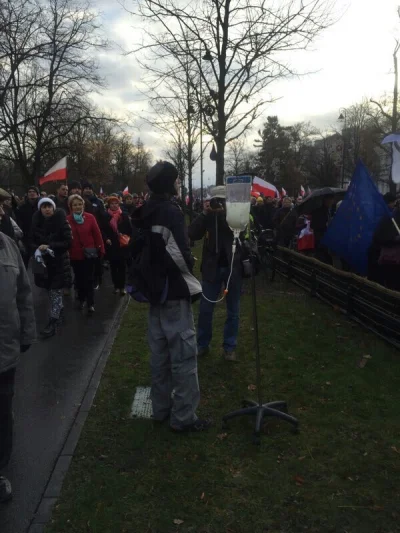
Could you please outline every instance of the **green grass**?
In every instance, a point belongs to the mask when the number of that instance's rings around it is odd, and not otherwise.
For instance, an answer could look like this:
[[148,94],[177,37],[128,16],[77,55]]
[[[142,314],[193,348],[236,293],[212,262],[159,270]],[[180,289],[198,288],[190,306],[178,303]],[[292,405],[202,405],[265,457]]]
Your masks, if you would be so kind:
[[[198,363],[202,398],[200,415],[214,418],[215,426],[206,434],[177,435],[170,432],[167,425],[157,426],[149,421],[132,421],[128,416],[136,385],[150,385],[146,336],[146,307],[131,303],[123,321],[91,412],[65,483],[62,496],[46,533],[76,532],[117,533],[300,533],[392,533],[400,531],[400,360],[396,351],[287,282],[278,281],[268,285],[261,275],[258,280],[258,304],[263,365],[263,400],[286,399],[291,413],[300,418],[301,432],[294,436],[286,422],[268,421],[259,447],[252,445],[253,419],[235,419],[226,431],[221,429],[221,416],[240,405],[243,398],[254,396],[254,364],[251,302],[248,285],[243,299],[237,364],[225,362],[219,354],[225,305],[219,305],[216,312],[212,354]],[[364,355],[371,355],[363,369],[357,365]]]

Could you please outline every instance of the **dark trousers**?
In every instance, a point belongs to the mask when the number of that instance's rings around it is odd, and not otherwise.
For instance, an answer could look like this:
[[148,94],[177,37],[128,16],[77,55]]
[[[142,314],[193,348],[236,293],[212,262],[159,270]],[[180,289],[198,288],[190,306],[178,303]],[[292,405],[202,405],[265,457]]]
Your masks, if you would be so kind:
[[103,259],[99,257],[95,260],[94,273],[94,287],[101,286],[102,282],[103,274]]
[[112,281],[115,289],[124,289],[125,285],[126,273],[126,261],[123,257],[122,259],[110,259],[110,266]]
[[94,285],[95,259],[83,259],[85,260],[71,261],[71,263],[75,277],[75,287],[78,299],[82,303],[86,301],[88,306],[89,307],[94,305]]
[[14,386],[16,369],[14,368],[0,374],[0,472],[8,463],[11,455],[13,436],[13,420],[12,403],[14,392]]

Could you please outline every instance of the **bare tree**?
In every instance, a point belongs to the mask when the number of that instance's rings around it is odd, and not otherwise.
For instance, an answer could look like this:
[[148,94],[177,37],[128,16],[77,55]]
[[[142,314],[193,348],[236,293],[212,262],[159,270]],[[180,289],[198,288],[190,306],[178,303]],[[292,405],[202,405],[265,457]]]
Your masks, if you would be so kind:
[[[18,162],[22,173],[27,181],[33,179],[37,180],[42,174],[43,159],[75,126],[78,121],[91,116],[92,110],[86,99],[87,92],[102,86],[96,63],[92,58],[90,52],[107,44],[99,38],[97,17],[89,2],[74,0],[46,0],[42,2],[37,1],[37,13],[26,35],[27,42],[26,48],[32,52],[15,66],[13,62],[16,44],[21,38],[21,30],[18,24],[12,25],[9,39],[3,42],[3,52],[8,59],[8,70],[11,80],[3,93],[3,104],[0,109],[0,129],[3,133],[3,140],[14,161]],[[19,16],[24,20],[30,8],[30,2],[21,2],[17,5],[20,10]],[[13,14],[14,2],[10,0],[7,7]],[[34,54],[35,44],[38,51]]]
[[[266,88],[275,80],[293,74],[293,70],[285,60],[285,54],[307,48],[317,35],[331,23],[330,15],[333,0],[284,0],[278,4],[262,0],[205,0],[200,4],[195,0],[183,4],[178,0],[144,0],[137,3],[136,13],[150,23],[146,28],[148,39],[135,49],[143,54],[143,50],[155,51],[156,56],[164,55],[164,71],[176,74],[189,61],[191,66],[190,73],[190,82],[202,110],[205,126],[214,139],[217,148],[216,183],[222,185],[224,176],[224,157],[226,144],[239,137],[252,126],[265,104],[271,100],[265,93]],[[154,61],[150,54],[149,61]]]

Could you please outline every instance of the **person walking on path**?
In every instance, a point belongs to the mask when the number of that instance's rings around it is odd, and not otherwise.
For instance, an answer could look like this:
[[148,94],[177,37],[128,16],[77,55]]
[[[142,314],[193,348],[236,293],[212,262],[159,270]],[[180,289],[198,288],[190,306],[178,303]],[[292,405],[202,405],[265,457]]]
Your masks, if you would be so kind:
[[0,313],[1,321],[0,342],[0,503],[10,500],[12,496],[12,488],[10,482],[1,473],[9,461],[12,449],[13,423],[12,403],[14,391],[15,375],[20,353],[25,353],[36,338],[36,328],[32,294],[29,279],[19,250],[14,241],[0,232]]
[[83,310],[86,301],[89,315],[94,313],[94,284],[95,262],[103,257],[105,252],[103,240],[100,230],[95,217],[89,213],[84,212],[85,203],[82,197],[78,195],[72,195],[69,199],[69,208],[71,213],[67,218],[72,230],[72,243],[69,251],[71,263],[75,277],[75,288],[77,293],[78,305],[78,309]]
[[16,220],[23,233],[22,244],[23,242],[24,250],[23,257],[25,266],[27,269],[31,256],[32,256],[30,238],[32,222],[33,217],[37,210],[37,206],[39,201],[39,189],[34,186],[28,187],[27,195],[24,202],[19,206],[16,212]]
[[125,287],[127,265],[129,261],[129,242],[132,235],[132,227],[129,215],[121,211],[119,200],[117,196],[112,196],[108,198],[109,208],[103,218],[102,228],[103,238],[106,245],[106,258],[109,262],[110,266],[112,281],[114,285],[114,293],[118,293],[122,296],[126,294]]
[[[150,305],[148,324],[148,341],[151,353],[151,371],[152,377],[151,396],[154,419],[159,422],[169,419],[172,430],[180,432],[197,431],[206,430],[210,425],[210,421],[198,419],[196,412],[200,399],[200,395],[197,368],[197,345],[191,303],[192,299],[201,296],[201,285],[192,273],[194,261],[190,251],[185,225],[183,211],[171,200],[176,193],[175,184],[179,171],[169,162],[160,162],[150,169],[147,179],[147,184],[152,193],[149,201],[133,213],[133,223],[137,237],[132,244],[133,261],[131,271],[132,281],[138,290],[148,294]],[[143,250],[138,258],[139,250]]]
[[71,227],[68,223],[64,209],[56,209],[54,201],[49,198],[42,198],[38,204],[38,210],[33,218],[31,237],[32,247],[35,251],[34,275],[35,283],[38,287],[44,288],[48,291],[50,300],[50,314],[48,324],[40,334],[45,338],[53,336],[63,316],[63,289],[65,285],[65,281],[70,275],[70,261],[68,251],[71,245],[72,239]]

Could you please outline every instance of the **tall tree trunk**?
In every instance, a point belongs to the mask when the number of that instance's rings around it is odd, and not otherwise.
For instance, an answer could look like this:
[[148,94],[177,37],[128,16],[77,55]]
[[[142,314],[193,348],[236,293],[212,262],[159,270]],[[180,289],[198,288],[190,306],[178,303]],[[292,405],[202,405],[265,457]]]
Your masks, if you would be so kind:
[[[393,100],[392,123],[391,128],[392,126],[392,133],[396,133],[398,125],[398,60],[397,56],[400,46],[400,45],[397,41],[393,56],[394,68],[394,83]],[[389,184],[391,194],[396,194],[397,187],[393,180],[392,168],[390,174],[390,179]]]

